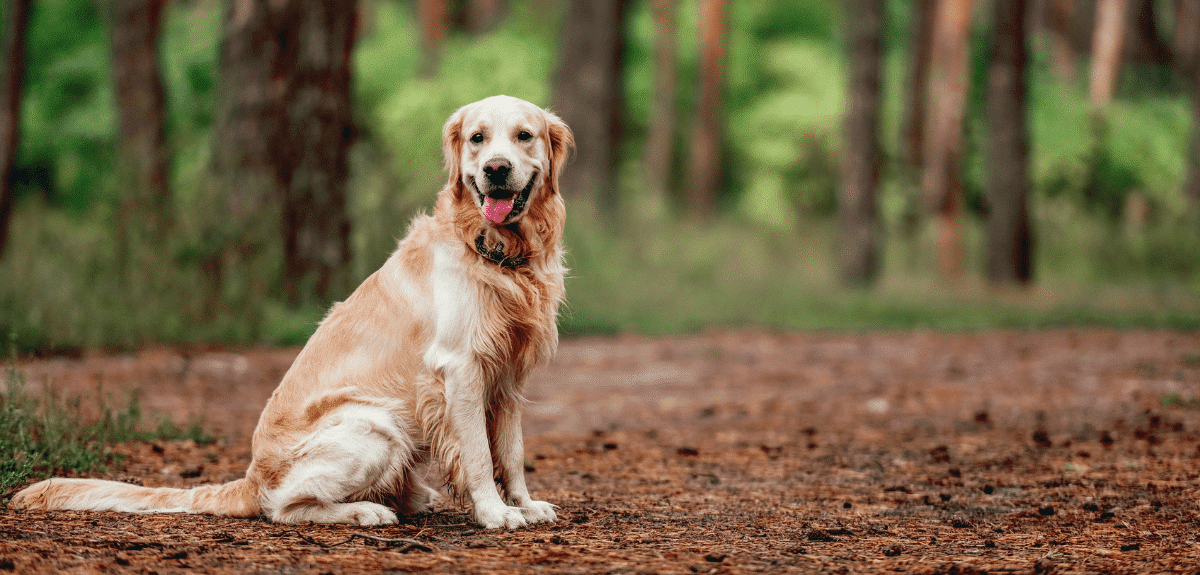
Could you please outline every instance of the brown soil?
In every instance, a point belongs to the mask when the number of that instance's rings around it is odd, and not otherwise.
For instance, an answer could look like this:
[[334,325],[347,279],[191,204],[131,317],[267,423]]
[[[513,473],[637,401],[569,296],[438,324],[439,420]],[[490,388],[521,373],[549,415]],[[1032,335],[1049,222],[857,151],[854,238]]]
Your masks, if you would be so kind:
[[[677,339],[574,339],[563,342],[557,360],[530,383],[526,424],[529,478],[533,495],[561,505],[559,523],[507,532],[476,529],[463,507],[443,502],[436,511],[390,527],[296,526],[206,516],[0,511],[0,568],[23,573],[79,572],[342,573],[401,571],[516,573],[972,572],[1198,572],[1200,562],[1200,333],[1060,330],[945,335],[925,332],[837,335],[722,332]],[[182,442],[125,446],[131,456],[105,476],[158,485],[183,486],[236,479],[250,458],[248,440],[260,408],[297,351],[257,349],[202,353],[153,348],[130,356],[42,360],[22,366],[31,379],[73,393],[102,389],[117,399],[137,388],[144,406],[183,421],[198,416],[224,440],[208,447]],[[378,539],[416,539],[422,546]]]

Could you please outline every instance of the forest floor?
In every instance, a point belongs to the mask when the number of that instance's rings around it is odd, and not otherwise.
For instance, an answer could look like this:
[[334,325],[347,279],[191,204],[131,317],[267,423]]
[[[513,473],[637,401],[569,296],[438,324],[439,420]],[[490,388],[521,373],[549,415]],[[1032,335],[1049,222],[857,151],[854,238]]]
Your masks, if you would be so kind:
[[[1064,329],[1034,332],[801,334],[725,330],[680,338],[566,338],[556,359],[530,382],[525,420],[528,479],[534,496],[560,505],[558,523],[507,531],[479,530],[464,507],[444,499],[434,511],[385,527],[289,525],[208,516],[0,510],[0,569],[23,573],[360,573],[425,571],[439,573],[657,573],[917,572],[1130,573],[1200,571],[1200,333]],[[66,394],[101,392],[119,400],[135,389],[145,410],[184,421],[198,417],[221,440],[211,445],[177,442],[124,444],[127,457],[102,476],[152,485],[187,486],[240,478],[250,458],[249,439],[259,411],[298,350],[152,348],[134,354],[30,361],[21,366],[34,386],[49,384]],[[380,539],[416,539],[420,546]]]

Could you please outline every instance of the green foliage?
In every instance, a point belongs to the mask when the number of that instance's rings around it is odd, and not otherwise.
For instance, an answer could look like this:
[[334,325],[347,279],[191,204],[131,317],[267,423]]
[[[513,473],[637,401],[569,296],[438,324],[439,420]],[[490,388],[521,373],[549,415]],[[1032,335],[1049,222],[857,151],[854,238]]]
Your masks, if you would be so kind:
[[94,3],[83,0],[49,0],[33,4],[27,36],[27,55],[24,98],[21,119],[22,139],[18,155],[18,193],[24,195],[40,191],[57,204],[80,214],[88,208],[97,192],[111,192],[106,186],[111,181],[116,124],[105,22]]
[[32,478],[40,478],[61,473],[82,473],[102,469],[118,456],[111,451],[112,446],[120,442],[189,439],[201,443],[212,443],[215,439],[205,432],[197,421],[182,427],[164,418],[151,426],[146,425],[137,399],[134,395],[123,410],[115,411],[101,402],[99,419],[89,419],[84,416],[81,398],[65,399],[48,389],[36,395],[27,389],[24,377],[12,366],[5,374],[3,391],[0,395],[0,496],[7,496],[11,490]]
[[763,40],[773,40],[783,38],[805,37],[827,39],[833,35],[835,23],[839,20],[841,15],[836,3],[808,0],[787,0],[766,3],[764,8],[760,9],[751,22],[749,28],[750,35]]

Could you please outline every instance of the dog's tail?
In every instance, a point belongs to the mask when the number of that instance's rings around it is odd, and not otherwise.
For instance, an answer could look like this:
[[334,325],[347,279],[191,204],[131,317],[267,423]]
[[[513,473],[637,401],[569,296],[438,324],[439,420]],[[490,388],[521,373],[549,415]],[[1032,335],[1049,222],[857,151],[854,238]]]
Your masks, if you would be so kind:
[[110,511],[144,513],[168,513],[172,512],[201,513],[238,517],[251,517],[259,515],[259,498],[257,486],[246,477],[224,484],[200,486],[192,489],[150,488],[120,482],[90,479],[52,479],[41,481],[17,493],[12,500],[12,506],[24,509]]

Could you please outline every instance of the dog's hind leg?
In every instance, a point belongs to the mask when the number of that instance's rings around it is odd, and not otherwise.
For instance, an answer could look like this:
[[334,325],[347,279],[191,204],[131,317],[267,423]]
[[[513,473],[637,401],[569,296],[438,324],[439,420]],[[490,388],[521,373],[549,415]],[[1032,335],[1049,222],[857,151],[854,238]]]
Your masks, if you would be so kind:
[[348,404],[329,414],[318,430],[304,439],[293,449],[292,458],[294,463],[277,488],[265,490],[263,510],[273,520],[285,523],[343,523],[371,525],[397,523],[396,513],[388,507],[365,500],[396,489],[407,481],[412,465],[413,445],[410,437],[398,423],[393,410],[374,405]]

